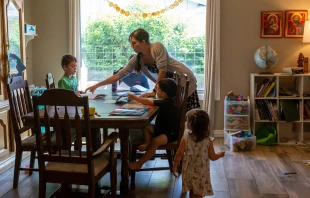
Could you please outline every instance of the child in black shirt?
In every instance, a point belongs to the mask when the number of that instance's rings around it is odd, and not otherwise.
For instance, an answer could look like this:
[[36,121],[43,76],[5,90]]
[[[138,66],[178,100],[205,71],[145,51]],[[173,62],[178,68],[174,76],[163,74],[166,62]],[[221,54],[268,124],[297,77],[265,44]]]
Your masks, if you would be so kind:
[[[155,125],[150,124],[143,129],[143,134],[145,142],[137,148],[141,151],[146,151],[139,161],[135,162],[130,162],[128,167],[133,170],[141,168],[143,164],[153,156],[156,150],[160,145],[164,145],[171,142],[176,141],[178,137],[179,119],[179,113],[175,99],[177,91],[177,85],[174,79],[166,78],[159,81],[156,86],[156,95],[158,99],[152,100],[145,98],[139,97],[133,94],[129,94],[128,98],[131,100],[135,100],[145,105],[150,105],[159,106],[158,114],[156,118]],[[151,142],[150,135],[154,137]]]

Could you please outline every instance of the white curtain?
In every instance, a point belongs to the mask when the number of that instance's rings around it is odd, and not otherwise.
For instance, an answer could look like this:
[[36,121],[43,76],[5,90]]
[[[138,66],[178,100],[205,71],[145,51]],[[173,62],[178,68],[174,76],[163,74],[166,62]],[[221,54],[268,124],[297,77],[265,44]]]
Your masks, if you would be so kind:
[[207,4],[206,9],[207,9],[206,16],[206,33],[205,66],[205,87],[203,109],[209,114],[210,118],[210,135],[214,137],[214,126],[215,120],[214,122],[215,112],[215,100],[220,100],[220,40],[220,0],[207,0]]
[[[79,81],[79,85],[81,85],[81,70],[80,66],[82,66],[82,63],[80,49],[80,40],[81,36],[80,35],[81,31],[80,24],[80,0],[69,0],[69,53],[77,58],[78,65],[79,65],[77,69],[77,74],[76,74]],[[79,90],[84,90],[84,87],[79,86]]]

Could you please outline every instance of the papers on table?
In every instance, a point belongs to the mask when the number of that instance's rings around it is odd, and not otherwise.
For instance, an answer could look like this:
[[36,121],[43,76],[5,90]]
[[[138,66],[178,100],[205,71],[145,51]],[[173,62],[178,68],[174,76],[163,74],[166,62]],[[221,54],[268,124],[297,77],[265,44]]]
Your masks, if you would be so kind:
[[110,112],[110,115],[129,116],[139,116],[143,114],[147,111],[148,111],[149,108],[121,108],[119,109],[115,109],[114,111]]
[[130,89],[130,87],[125,83],[120,83],[122,84],[118,84],[116,92],[129,91]]
[[136,104],[127,103],[129,104],[125,104],[120,108],[148,108],[148,106],[146,105],[144,105],[140,103],[134,103]]
[[107,95],[103,94],[96,94],[89,93],[85,94],[81,94],[80,93],[81,97],[85,96],[89,96],[88,97],[89,100],[93,100],[102,98],[102,99]]
[[135,85],[131,87],[130,90],[130,91],[135,92],[144,92],[148,90],[148,89],[140,85]]
[[135,85],[131,87],[129,87],[126,83],[122,83],[118,85],[116,92],[130,91],[135,92],[144,92],[148,90],[148,89],[140,85]]

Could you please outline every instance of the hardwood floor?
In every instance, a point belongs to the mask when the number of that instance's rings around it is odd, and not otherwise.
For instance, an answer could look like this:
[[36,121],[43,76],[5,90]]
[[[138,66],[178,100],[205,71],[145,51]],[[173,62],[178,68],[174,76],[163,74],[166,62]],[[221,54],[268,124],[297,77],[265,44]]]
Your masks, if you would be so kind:
[[[282,145],[272,146],[263,146],[257,145],[256,150],[249,152],[230,152],[226,146],[223,146],[223,138],[215,138],[214,143],[216,151],[226,150],[226,156],[214,162],[211,162],[211,177],[214,195],[210,197],[219,198],[254,198],[258,197],[265,198],[306,198],[310,197],[310,167],[302,163],[302,160],[310,160],[310,146],[302,149],[297,146],[286,146]],[[182,181],[181,177],[176,179],[171,175],[169,171],[155,171],[153,172],[137,172],[136,181],[136,197],[139,198],[187,198],[190,194],[182,194]],[[31,177],[21,171],[19,187],[12,190],[13,172],[12,168],[0,175],[0,197],[13,198],[33,198],[38,197],[38,173],[35,172]],[[144,166],[150,167],[163,165],[163,163],[168,164],[167,160],[163,160],[157,159],[148,161]],[[47,184],[47,195],[49,195],[60,186],[57,184]],[[118,184],[120,180],[120,159],[117,166],[118,173]],[[104,177],[101,182],[109,184],[108,177]],[[22,161],[24,166],[29,163],[29,157]],[[294,174],[285,176],[283,172],[297,172]],[[282,153],[282,149],[288,152],[293,152],[292,154]]]

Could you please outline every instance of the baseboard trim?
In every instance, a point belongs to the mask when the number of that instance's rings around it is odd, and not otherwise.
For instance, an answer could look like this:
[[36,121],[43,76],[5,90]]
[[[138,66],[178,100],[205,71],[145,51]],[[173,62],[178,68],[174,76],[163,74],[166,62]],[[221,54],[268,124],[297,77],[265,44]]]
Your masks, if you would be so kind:
[[224,130],[214,130],[214,137],[224,137]]

